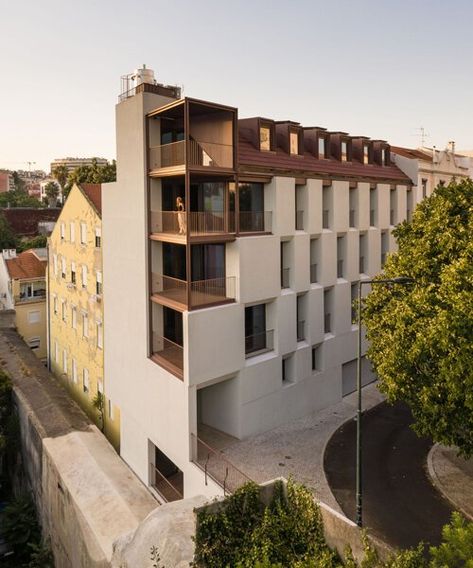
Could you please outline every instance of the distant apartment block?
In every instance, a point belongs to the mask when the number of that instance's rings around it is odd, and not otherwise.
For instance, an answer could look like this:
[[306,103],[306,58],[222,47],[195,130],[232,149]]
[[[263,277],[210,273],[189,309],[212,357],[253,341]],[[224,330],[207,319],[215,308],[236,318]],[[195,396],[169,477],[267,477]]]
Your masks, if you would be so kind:
[[38,358],[46,362],[47,356],[47,320],[46,297],[46,283],[45,279],[47,260],[47,249],[31,249],[18,254],[14,250],[4,250],[0,259],[0,310],[15,310],[15,324],[19,333]]
[[[121,456],[160,499],[171,500],[200,493],[215,495],[232,475],[231,465],[221,462],[213,444],[219,432],[239,438],[262,432],[335,403],[355,389],[356,363],[356,331],[352,307],[359,280],[376,275],[393,247],[392,221],[400,222],[407,217],[412,180],[392,162],[389,143],[262,117],[239,119],[237,108],[180,96],[178,91],[159,91],[157,85],[144,83],[117,104],[117,182],[103,187],[105,334],[105,370],[111,398],[121,409]],[[363,361],[363,382],[374,380],[368,364]]]
[[[50,238],[48,271],[49,333],[49,365],[54,374],[61,380],[72,396],[93,419],[104,428],[104,432],[118,450],[119,445],[120,425],[120,413],[115,401],[110,396],[104,373],[103,355],[104,343],[103,275],[102,264],[102,229],[101,186],[97,184],[84,184],[80,186],[74,185],[64,206]],[[103,401],[102,409],[97,408],[99,398]]]
[[81,166],[91,166],[95,161],[99,166],[103,166],[108,164],[108,160],[104,158],[96,157],[87,158],[69,157],[64,158],[58,158],[53,160],[50,165],[50,171],[52,172],[59,166],[65,166],[68,170],[70,172]]
[[4,193],[5,192],[14,190],[14,187],[13,178],[10,171],[0,171],[0,193]]

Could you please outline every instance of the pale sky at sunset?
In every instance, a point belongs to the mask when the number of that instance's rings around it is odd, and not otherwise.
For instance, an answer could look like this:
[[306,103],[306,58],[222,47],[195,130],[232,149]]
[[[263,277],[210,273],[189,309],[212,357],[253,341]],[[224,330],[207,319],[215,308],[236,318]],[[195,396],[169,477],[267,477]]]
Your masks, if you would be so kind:
[[428,133],[427,144],[443,148],[448,140],[455,140],[457,149],[473,149],[473,41],[471,32],[473,1],[424,0],[324,0],[219,0],[84,0],[78,3],[67,0],[0,0],[0,167],[27,169],[26,161],[34,161],[45,170],[52,158],[68,156],[101,156],[112,159],[115,154],[114,108],[120,88],[120,77],[144,63],[155,70],[159,82],[184,85],[184,94],[238,107],[240,117],[257,115],[300,122],[387,140],[396,145],[418,146],[420,139],[415,130],[423,125]]

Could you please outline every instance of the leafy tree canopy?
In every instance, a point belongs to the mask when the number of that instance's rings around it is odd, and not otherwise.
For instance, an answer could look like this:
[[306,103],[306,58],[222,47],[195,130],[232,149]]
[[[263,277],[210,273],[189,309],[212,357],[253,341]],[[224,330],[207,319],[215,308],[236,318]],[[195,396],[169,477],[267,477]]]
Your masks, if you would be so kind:
[[398,244],[398,252],[390,255],[384,269],[383,277],[407,276],[416,279],[413,285],[374,286],[366,299],[363,316],[370,345],[368,355],[380,380],[380,387],[390,401],[405,401],[411,408],[415,421],[414,428],[418,434],[430,436],[437,442],[456,447],[466,457],[473,455],[473,192],[473,181],[468,180],[439,187],[417,207],[411,223],[404,222],[393,231]]
[[0,194],[0,207],[29,207],[40,208],[45,206],[38,199],[29,196],[25,191],[21,190],[15,190],[13,191],[8,191]]
[[94,158],[92,165],[88,166],[80,166],[69,173],[65,187],[65,195],[67,196],[74,184],[87,183],[106,183],[116,181],[116,162],[114,161],[103,166],[98,165],[97,161]]
[[4,249],[11,249],[16,248],[17,243],[17,239],[10,225],[4,215],[0,213],[0,251]]

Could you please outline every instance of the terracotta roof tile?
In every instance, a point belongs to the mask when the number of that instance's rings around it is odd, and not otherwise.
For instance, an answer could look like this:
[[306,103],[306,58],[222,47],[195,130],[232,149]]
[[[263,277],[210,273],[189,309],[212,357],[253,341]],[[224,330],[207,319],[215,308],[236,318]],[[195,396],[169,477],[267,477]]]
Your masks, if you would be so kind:
[[95,208],[101,218],[102,212],[102,199],[101,184],[93,184],[81,183],[80,186],[82,190],[86,195],[89,199]]
[[259,167],[265,169],[296,172],[302,173],[307,172],[322,175],[328,175],[389,180],[410,184],[412,183],[409,177],[404,174],[397,166],[381,166],[374,164],[364,164],[355,162],[347,163],[333,159],[319,160],[307,152],[303,155],[292,156],[278,148],[276,152],[262,152],[257,149],[249,142],[240,136],[239,145],[239,166],[246,166]]
[[31,249],[20,253],[15,259],[7,259],[6,263],[9,274],[12,279],[21,279],[40,278],[45,276],[46,264],[48,263],[44,260],[40,260],[33,250]]

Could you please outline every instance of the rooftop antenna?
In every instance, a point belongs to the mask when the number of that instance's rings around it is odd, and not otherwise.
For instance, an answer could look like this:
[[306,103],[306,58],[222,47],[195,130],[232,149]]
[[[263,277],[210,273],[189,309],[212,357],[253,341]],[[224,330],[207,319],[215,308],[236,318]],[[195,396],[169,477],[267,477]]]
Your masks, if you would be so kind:
[[425,147],[426,139],[430,137],[430,135],[426,133],[425,128],[422,126],[416,129],[416,130],[418,133],[412,136],[419,136],[420,138],[420,143],[421,147]]

